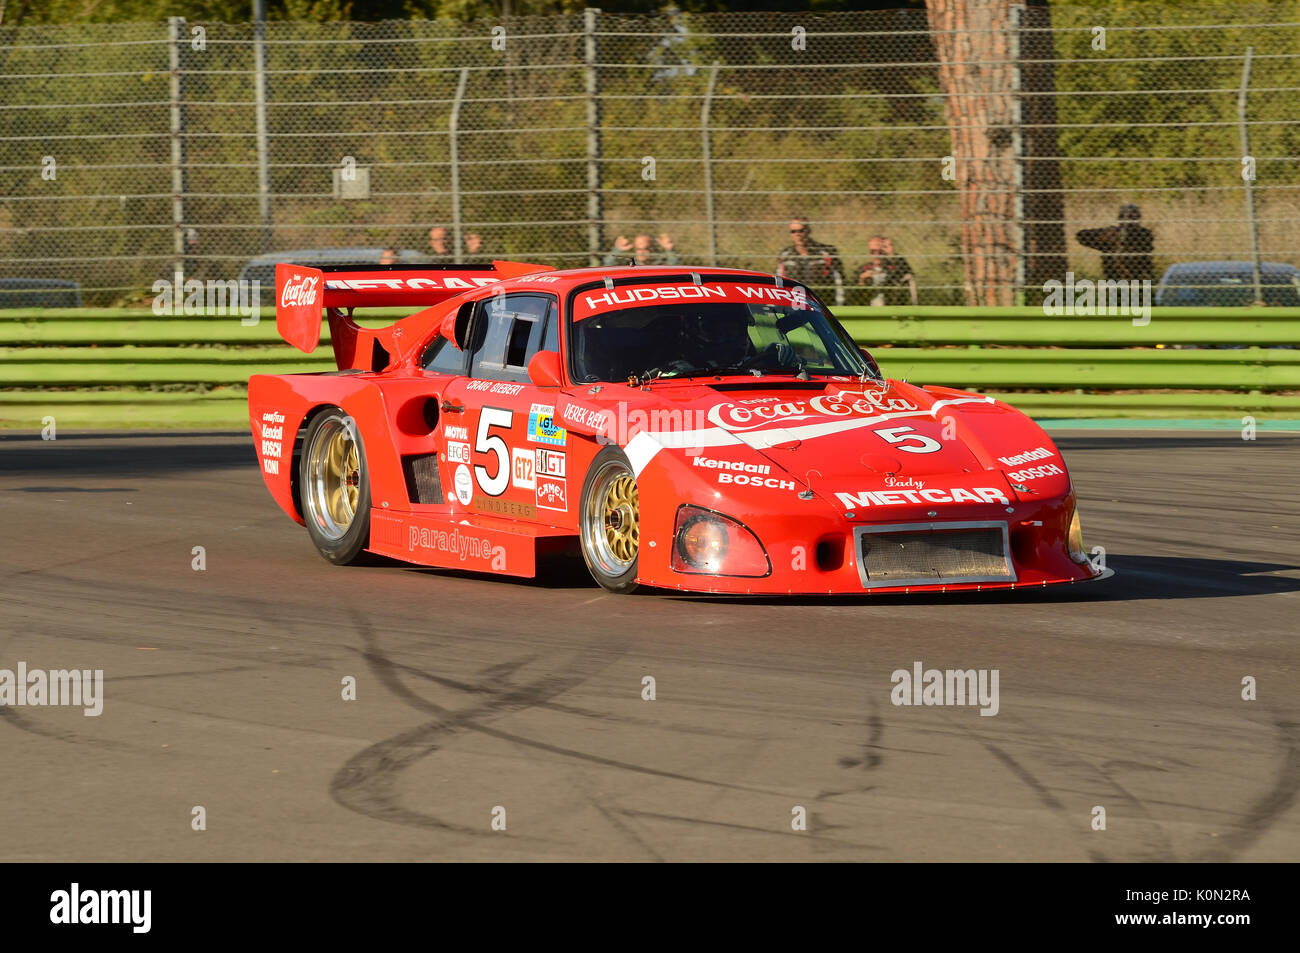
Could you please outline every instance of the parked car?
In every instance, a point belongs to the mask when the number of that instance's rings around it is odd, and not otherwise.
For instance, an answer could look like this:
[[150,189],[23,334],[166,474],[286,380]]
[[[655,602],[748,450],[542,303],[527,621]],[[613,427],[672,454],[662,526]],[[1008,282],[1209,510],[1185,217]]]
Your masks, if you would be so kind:
[[[372,266],[379,262],[386,248],[347,247],[342,248],[293,250],[270,253],[252,258],[242,269],[238,278],[242,281],[258,280],[263,288],[273,287],[275,280],[275,266],[277,262],[290,261],[311,265],[335,265]],[[398,253],[398,263],[403,264],[423,263],[429,261],[429,255],[414,249],[401,249]]]
[[[1245,261],[1205,261],[1177,263],[1169,266],[1157,286],[1154,304],[1158,306],[1234,307],[1251,305],[1255,299],[1253,263]],[[1262,298],[1267,306],[1300,306],[1300,269],[1292,265],[1278,262],[1262,262],[1260,273]]]
[[80,283],[70,280],[14,277],[0,279],[0,309],[9,308],[78,308],[82,306]]

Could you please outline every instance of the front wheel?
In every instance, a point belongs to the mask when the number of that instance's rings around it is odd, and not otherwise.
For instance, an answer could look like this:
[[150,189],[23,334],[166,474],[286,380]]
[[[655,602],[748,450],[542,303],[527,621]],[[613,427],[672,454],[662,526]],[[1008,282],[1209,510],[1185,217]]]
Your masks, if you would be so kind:
[[305,434],[299,472],[303,516],[310,536],[323,557],[337,565],[362,562],[369,539],[370,489],[364,449],[355,421],[339,408],[330,408],[313,418]]
[[601,586],[610,592],[625,594],[635,590],[639,549],[639,499],[635,476],[625,455],[619,448],[611,446],[603,449],[596,456],[584,481],[581,497],[579,521],[582,553],[590,573]]

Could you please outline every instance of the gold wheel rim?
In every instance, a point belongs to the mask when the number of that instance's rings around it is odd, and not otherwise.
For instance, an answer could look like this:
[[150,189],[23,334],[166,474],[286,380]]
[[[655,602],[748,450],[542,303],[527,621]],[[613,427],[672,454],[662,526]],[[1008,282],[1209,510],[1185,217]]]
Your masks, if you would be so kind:
[[629,564],[635,559],[639,550],[639,504],[637,487],[634,479],[626,474],[622,474],[611,481],[604,500],[603,519],[605,540],[612,555],[621,562]]
[[347,430],[341,429],[333,435],[325,451],[326,507],[331,518],[337,526],[346,530],[355,515],[359,498],[360,464],[357,447]]
[[310,450],[310,486],[307,490],[307,502],[316,526],[331,539],[338,539],[346,535],[355,518],[360,502],[362,468],[360,447],[350,421],[335,418],[327,421],[313,440]]

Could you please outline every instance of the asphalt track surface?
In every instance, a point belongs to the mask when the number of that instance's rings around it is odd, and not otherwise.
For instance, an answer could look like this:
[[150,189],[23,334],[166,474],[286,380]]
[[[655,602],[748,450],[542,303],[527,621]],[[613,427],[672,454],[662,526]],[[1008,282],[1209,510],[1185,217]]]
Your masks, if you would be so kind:
[[[1058,436],[1080,493],[1087,545],[1102,545],[1116,578],[1084,587],[996,595],[762,601],[607,595],[577,574],[554,568],[546,585],[391,565],[344,569],[327,564],[264,491],[247,435],[0,437],[0,667],[104,669],[103,715],[68,708],[0,707],[0,856],[5,860],[726,860],[1300,860],[1300,489],[1300,436],[1262,433],[1250,443],[1234,432],[1133,433],[1092,431]],[[989,718],[973,707],[893,706],[891,672],[924,667],[998,669],[1001,710]],[[341,700],[343,677],[357,678],[357,701]],[[1241,699],[1243,677],[1257,679],[1257,701]],[[794,807],[806,808],[807,831],[791,830]],[[206,831],[191,830],[193,807],[206,809]],[[193,546],[206,548],[206,571],[193,570]],[[656,701],[641,699],[645,675],[656,679]],[[490,829],[496,806],[506,808],[506,831]],[[1106,808],[1106,831],[1092,830],[1094,807]]]

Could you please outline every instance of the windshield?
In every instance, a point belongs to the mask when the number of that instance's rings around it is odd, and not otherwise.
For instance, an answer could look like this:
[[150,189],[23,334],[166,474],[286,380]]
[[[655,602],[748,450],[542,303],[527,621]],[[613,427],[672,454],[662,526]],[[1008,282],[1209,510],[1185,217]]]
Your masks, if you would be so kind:
[[732,302],[711,302],[631,308],[594,315],[572,324],[572,348],[575,377],[578,382],[649,380],[723,373],[762,376],[772,374],[861,376],[868,366],[846,332],[820,311],[799,309],[788,305]]

